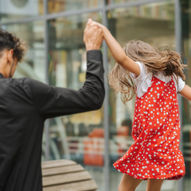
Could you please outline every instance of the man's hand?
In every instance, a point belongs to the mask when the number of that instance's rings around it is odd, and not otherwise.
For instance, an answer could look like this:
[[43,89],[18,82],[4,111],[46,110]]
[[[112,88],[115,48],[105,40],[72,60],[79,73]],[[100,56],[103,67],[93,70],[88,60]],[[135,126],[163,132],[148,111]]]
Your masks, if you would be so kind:
[[94,24],[93,24],[91,19],[89,19],[86,25],[86,27],[84,31],[84,38],[83,38],[86,48],[87,52],[89,50],[96,50],[100,49],[101,43],[102,45],[103,37],[103,33],[102,29],[98,26],[97,26]]

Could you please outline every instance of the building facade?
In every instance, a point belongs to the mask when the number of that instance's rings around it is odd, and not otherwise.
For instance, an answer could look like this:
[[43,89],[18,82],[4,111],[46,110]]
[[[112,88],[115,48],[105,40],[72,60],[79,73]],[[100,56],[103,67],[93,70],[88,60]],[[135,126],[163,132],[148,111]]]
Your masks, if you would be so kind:
[[[82,85],[85,79],[86,63],[86,53],[83,41],[83,31],[88,18],[91,18],[106,25],[123,47],[128,40],[139,39],[150,43],[156,47],[169,47],[181,53],[183,61],[189,67],[185,69],[186,81],[191,86],[191,0],[5,0],[0,0],[0,28],[7,30],[15,34],[27,43],[28,50],[24,60],[18,67],[15,77],[28,77],[36,79],[52,85],[70,88],[78,90]],[[125,105],[122,103],[120,95],[115,94],[113,90],[109,88],[107,81],[107,75],[115,63],[106,45],[104,43],[102,48],[105,71],[106,71],[105,78],[106,95],[104,104],[101,110],[62,117],[49,120],[45,125],[42,149],[42,160],[69,159],[74,160],[84,166],[92,175],[99,187],[97,191],[116,191],[122,174],[118,172],[112,167],[112,163],[125,153],[133,141],[131,137],[131,130],[134,108],[134,100]],[[190,190],[191,184],[191,107],[190,102],[180,97],[179,99],[181,118],[182,122],[181,149],[184,155],[186,167],[186,173],[185,177],[178,181],[165,181],[163,185],[163,190],[174,191],[186,191]],[[146,182],[142,182],[137,190],[145,190],[145,186]]]

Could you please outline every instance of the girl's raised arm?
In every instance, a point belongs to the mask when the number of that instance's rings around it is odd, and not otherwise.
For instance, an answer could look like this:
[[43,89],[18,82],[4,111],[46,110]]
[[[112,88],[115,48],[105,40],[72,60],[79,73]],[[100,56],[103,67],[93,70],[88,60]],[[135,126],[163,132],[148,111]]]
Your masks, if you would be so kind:
[[140,74],[140,69],[138,65],[130,58],[126,55],[124,50],[123,49],[117,41],[112,35],[108,29],[103,25],[94,21],[93,22],[90,18],[90,23],[93,24],[97,25],[102,28],[104,34],[104,38],[111,52],[113,57],[116,61],[119,64],[126,70],[133,73],[137,76]]

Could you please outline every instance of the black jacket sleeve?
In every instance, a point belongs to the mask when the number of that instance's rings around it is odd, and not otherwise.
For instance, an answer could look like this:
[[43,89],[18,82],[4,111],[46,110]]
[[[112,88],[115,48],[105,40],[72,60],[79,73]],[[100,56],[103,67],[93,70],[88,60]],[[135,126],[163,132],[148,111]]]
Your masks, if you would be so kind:
[[50,86],[40,82],[34,80],[28,79],[25,80],[25,85],[27,85],[30,92],[35,105],[40,113],[44,118],[49,118],[58,116],[63,115],[72,114],[82,112],[99,109],[103,103],[105,93],[104,88],[104,75],[103,77],[104,71],[103,66],[102,55],[101,51],[97,50],[92,50],[87,52],[87,65],[86,80],[82,88],[77,91],[70,89],[66,88],[62,88]]

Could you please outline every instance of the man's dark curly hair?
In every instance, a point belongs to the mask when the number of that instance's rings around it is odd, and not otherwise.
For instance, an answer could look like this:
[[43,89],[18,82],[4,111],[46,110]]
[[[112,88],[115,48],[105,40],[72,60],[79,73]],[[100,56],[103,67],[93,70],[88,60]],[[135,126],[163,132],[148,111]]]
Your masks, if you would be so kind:
[[13,49],[13,57],[17,59],[17,60],[19,63],[22,59],[24,55],[26,49],[24,43],[18,38],[12,34],[4,30],[0,29],[0,52],[6,49],[10,50]]

